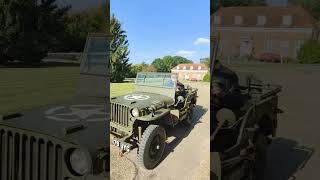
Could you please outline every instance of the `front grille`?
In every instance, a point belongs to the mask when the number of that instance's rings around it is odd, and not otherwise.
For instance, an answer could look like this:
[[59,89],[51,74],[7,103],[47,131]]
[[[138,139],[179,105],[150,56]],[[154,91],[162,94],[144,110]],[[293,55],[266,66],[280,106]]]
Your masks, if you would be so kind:
[[126,106],[114,103],[111,103],[111,122],[115,123],[122,126],[127,127],[129,126],[129,120],[131,116],[130,112],[130,108]]
[[15,131],[15,128],[0,128],[0,157],[1,155],[0,164],[0,174],[1,180],[59,180],[63,179],[62,175],[63,151],[62,145],[53,142],[44,138],[36,137],[27,133],[20,133],[24,131]]

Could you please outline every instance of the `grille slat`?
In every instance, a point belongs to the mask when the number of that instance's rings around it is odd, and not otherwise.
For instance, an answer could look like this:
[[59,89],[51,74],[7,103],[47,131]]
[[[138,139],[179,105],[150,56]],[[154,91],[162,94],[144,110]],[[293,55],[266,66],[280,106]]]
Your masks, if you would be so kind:
[[131,117],[130,112],[130,108],[126,106],[114,103],[111,103],[111,121],[114,123],[118,124],[122,126],[127,127],[129,126],[129,118]]
[[30,180],[30,164],[31,166],[30,155],[31,155],[30,152],[30,142],[26,137],[25,140],[25,158],[26,156],[25,163],[25,167],[24,165],[25,169],[24,168],[25,172],[25,178],[26,180]]
[[1,164],[2,166],[1,179],[7,179],[7,167],[6,169],[8,161],[7,162],[8,153],[7,155],[8,143],[8,138],[7,133],[4,133],[2,141],[4,145],[5,145],[7,146],[3,146],[2,155],[2,164]]
[[33,139],[32,142],[32,150],[33,150],[32,152],[33,156],[32,154],[32,159],[33,163],[32,161],[33,166],[32,171],[32,179],[37,180],[38,178],[39,167],[38,163],[39,155],[38,151],[39,149],[37,140]]
[[13,156],[14,146],[13,135],[10,133],[8,136],[8,168],[9,166],[8,173],[8,179],[12,179],[12,174],[13,176],[12,170],[14,170],[13,167],[13,163],[14,159],[13,158],[14,154]]
[[19,153],[18,157],[19,156],[18,175],[18,180],[22,180],[23,174],[22,175],[23,169],[22,165],[23,163],[23,136],[20,137],[19,146]]
[[63,149],[60,145],[52,143],[51,141],[42,139],[12,131],[12,130],[1,129],[0,132],[0,179],[9,180],[59,180],[63,179],[62,171],[63,157]]

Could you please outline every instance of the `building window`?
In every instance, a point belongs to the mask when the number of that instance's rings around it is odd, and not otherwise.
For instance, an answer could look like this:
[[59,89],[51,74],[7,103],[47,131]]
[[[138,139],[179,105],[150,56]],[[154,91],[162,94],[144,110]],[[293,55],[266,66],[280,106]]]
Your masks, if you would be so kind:
[[257,25],[265,25],[266,23],[266,16],[258,16],[257,19]]
[[218,24],[216,25],[221,24],[221,16],[214,16],[214,24]]
[[268,52],[272,52],[272,45],[273,41],[271,40],[267,40],[266,42],[265,51]]
[[186,70],[186,66],[185,67],[184,65],[183,70]]
[[295,57],[297,57],[298,53],[303,45],[304,43],[304,41],[302,40],[296,40],[295,43],[295,50],[294,54],[295,52]]
[[280,41],[280,52],[282,53],[280,53],[282,57],[288,57],[289,55],[289,41]]
[[235,23],[234,21],[235,25],[241,25],[243,21],[243,20],[242,16],[235,16],[234,19]]
[[198,70],[201,70],[202,68],[202,66],[198,66]]
[[191,65],[190,70],[193,70],[193,66],[192,67]]
[[288,26],[292,24],[292,16],[288,15],[282,17],[283,22],[283,26],[284,25]]
[[180,69],[178,65],[176,69],[179,70]]

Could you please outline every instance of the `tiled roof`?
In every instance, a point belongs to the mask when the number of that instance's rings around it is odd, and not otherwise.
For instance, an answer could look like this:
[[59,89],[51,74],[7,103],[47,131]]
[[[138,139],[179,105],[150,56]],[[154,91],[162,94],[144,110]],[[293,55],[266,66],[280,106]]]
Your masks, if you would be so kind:
[[204,64],[180,64],[176,66],[171,70],[208,70],[208,67]]
[[[277,7],[275,6],[253,6],[249,7],[225,7],[221,8],[211,17],[211,21],[213,26],[234,26],[234,21],[235,16],[242,16],[243,21],[242,25],[238,25],[236,26],[253,27],[251,26],[257,27],[261,26],[264,27],[268,27],[272,28],[279,27],[285,27],[308,28],[312,28],[316,21],[307,10],[300,6]],[[283,26],[283,16],[292,16],[292,21],[291,25],[287,26]],[[266,16],[266,23],[263,25],[257,25],[258,20],[258,16]],[[221,16],[221,24],[217,25],[218,24],[213,24],[215,16]]]

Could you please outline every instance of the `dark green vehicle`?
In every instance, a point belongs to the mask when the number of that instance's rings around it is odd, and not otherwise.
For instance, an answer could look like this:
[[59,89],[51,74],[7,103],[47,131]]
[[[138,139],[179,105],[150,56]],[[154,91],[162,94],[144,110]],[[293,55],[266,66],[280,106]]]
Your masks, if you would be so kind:
[[119,147],[121,151],[128,152],[133,148],[138,147],[138,152],[137,156],[138,162],[141,166],[147,169],[154,169],[160,162],[165,149],[166,142],[166,129],[169,127],[174,127],[181,122],[187,125],[191,125],[192,123],[193,109],[196,104],[197,96],[197,90],[188,86],[186,88],[184,85],[177,81],[177,75],[169,73],[139,73],[136,78],[135,83],[136,88],[134,92],[121,96],[111,98],[111,132],[117,137],[113,139],[113,144]]
[[244,105],[237,111],[232,111],[228,109],[220,109],[216,115],[218,125],[211,135],[211,161],[212,173],[211,175],[214,180],[240,180],[244,179],[249,180],[258,180],[263,178],[266,164],[267,152],[268,145],[271,143],[271,138],[276,135],[277,125],[277,114],[282,111],[278,108],[278,94],[281,90],[281,87],[276,85],[265,84],[255,78],[251,75],[245,75],[240,75],[240,80],[242,79],[240,86],[242,96],[244,97]]
[[104,180],[109,178],[109,129],[108,122],[109,94],[107,86],[109,79],[107,72],[108,62],[108,36],[104,34],[90,34],[87,39],[87,43],[81,58],[81,71],[76,95],[69,101],[64,103],[45,106],[28,111],[11,114],[1,115],[0,120],[0,180],[95,180]]

